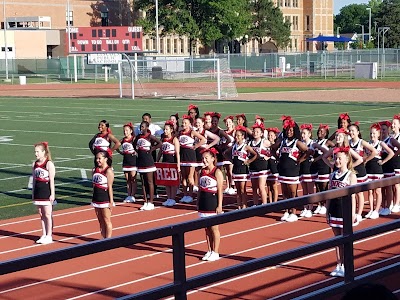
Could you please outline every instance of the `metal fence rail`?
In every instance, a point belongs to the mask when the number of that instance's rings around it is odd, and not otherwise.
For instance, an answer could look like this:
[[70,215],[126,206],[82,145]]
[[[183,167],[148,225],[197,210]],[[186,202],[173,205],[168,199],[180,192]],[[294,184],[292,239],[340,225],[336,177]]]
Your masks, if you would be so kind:
[[186,275],[185,250],[184,235],[188,232],[211,226],[263,215],[292,207],[297,207],[339,197],[349,197],[353,194],[381,187],[390,186],[400,182],[400,176],[348,187],[281,201],[274,203],[226,213],[218,216],[190,221],[132,234],[115,237],[108,239],[91,242],[67,248],[29,256],[7,261],[0,263],[0,274],[6,274],[78,257],[144,242],[165,237],[172,236],[174,279],[173,283],[135,294],[125,296],[120,299],[158,299],[169,296],[174,295],[176,299],[186,299],[186,294],[188,290],[264,268],[340,245],[344,245],[344,263],[346,271],[344,281],[304,296],[320,300],[322,295],[331,295],[351,288],[356,284],[387,274],[400,271],[400,263],[364,274],[358,277],[354,277],[354,268],[353,243],[358,240],[382,233],[400,228],[400,220],[397,220],[362,230],[353,233],[351,210],[351,201],[343,201],[343,216],[344,222],[343,235],[332,238],[272,255],[251,260],[237,265],[192,277],[187,280]]
[[[378,78],[400,78],[400,49],[369,49],[365,50],[351,50],[308,52],[295,53],[291,52],[267,53],[256,54],[252,53],[242,54],[219,54],[198,56],[195,58],[226,58],[234,76],[240,78],[254,77],[265,78],[300,77],[324,77],[344,79],[354,79],[356,62],[376,62],[378,66]],[[11,77],[26,76],[30,78],[36,78],[30,82],[70,81],[74,76],[74,60],[71,55],[69,58],[65,57],[48,59],[8,59],[9,73]],[[78,80],[104,81],[105,75],[104,65],[88,65],[84,56],[79,56],[77,62]],[[146,57],[138,57],[138,74],[143,70]],[[0,62],[0,78],[5,78],[5,61],[3,58]],[[117,66],[111,65],[109,71],[109,78],[116,78]],[[40,78],[50,79],[40,81]],[[173,57],[164,57],[168,59]]]

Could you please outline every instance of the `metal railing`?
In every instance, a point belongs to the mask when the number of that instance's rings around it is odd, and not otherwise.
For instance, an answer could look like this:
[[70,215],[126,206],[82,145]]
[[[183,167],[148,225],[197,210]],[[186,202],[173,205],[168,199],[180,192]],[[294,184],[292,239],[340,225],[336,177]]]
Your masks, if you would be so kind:
[[274,203],[233,211],[220,215],[208,218],[195,220],[140,232],[87,243],[67,248],[6,261],[0,263],[0,275],[10,273],[100,252],[166,237],[172,236],[173,258],[173,275],[174,279],[172,283],[134,294],[125,296],[119,299],[158,299],[169,296],[174,295],[175,299],[186,299],[187,290],[198,288],[219,281],[278,264],[340,245],[344,245],[344,255],[345,277],[343,281],[303,296],[298,299],[317,299],[345,291],[360,283],[400,271],[400,262],[355,277],[354,270],[354,253],[353,243],[358,240],[400,228],[400,220],[396,220],[353,233],[351,209],[352,201],[343,201],[343,216],[344,222],[343,235],[271,255],[255,259],[222,269],[189,278],[186,277],[185,246],[185,233],[198,229],[259,216],[293,207],[300,207],[304,205],[341,197],[346,197],[350,198],[351,194],[362,192],[380,187],[390,186],[400,182],[400,176],[366,183],[343,188],[281,201]]
[[[377,63],[378,69],[378,78],[400,78],[400,49],[388,49],[381,49],[343,50],[333,51],[303,52],[252,53],[200,55],[193,58],[226,58],[234,76],[238,78],[256,77],[261,78],[302,77],[316,77],[346,79],[353,79],[355,74],[355,66],[357,62]],[[10,75],[23,75],[30,76],[45,75],[63,82],[70,81],[74,73],[74,65],[72,57],[62,57],[49,59],[8,59],[8,66]],[[85,80],[104,81],[105,71],[102,65],[88,65],[84,56],[79,56],[77,60],[77,72],[79,80]],[[5,60],[0,58],[0,78],[5,77]],[[138,69],[142,68],[147,57],[139,57]],[[110,76],[112,77],[117,69],[116,65],[111,67]],[[168,59],[173,59],[173,57],[164,56]]]

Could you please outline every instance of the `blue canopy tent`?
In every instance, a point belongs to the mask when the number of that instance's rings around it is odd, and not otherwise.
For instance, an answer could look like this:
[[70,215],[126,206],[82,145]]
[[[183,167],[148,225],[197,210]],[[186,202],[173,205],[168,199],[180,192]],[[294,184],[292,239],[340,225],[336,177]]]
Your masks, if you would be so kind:
[[319,35],[319,36],[312,38],[307,38],[306,41],[313,42],[311,41],[320,42],[351,42],[356,41],[350,38],[342,36],[327,36]]

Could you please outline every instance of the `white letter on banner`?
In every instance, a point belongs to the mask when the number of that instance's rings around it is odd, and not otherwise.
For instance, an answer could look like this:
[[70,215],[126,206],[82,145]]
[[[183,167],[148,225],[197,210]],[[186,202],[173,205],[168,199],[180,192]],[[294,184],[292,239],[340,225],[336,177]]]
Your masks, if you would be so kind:
[[177,170],[173,168],[170,169],[171,173],[171,180],[172,180],[174,181],[178,179],[177,172]]
[[156,171],[156,175],[158,180],[163,180],[163,174],[162,176],[163,169],[159,168],[157,168]]

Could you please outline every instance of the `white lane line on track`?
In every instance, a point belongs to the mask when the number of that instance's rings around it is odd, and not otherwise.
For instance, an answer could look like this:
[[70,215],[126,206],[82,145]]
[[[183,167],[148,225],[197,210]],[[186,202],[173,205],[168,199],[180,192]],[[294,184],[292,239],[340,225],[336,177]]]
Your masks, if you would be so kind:
[[[114,263],[97,267],[96,268],[88,269],[74,273],[69,274],[47,280],[33,283],[8,290],[0,292],[0,294],[36,285],[78,275],[106,268],[126,263],[141,259],[172,252],[172,249],[169,249],[158,252],[126,260],[114,262]],[[270,227],[277,226],[283,224],[283,222],[278,222],[276,223],[270,224],[241,231],[226,235],[221,237],[221,239],[230,237],[258,230],[264,229]],[[155,277],[171,273],[174,271],[170,270],[165,272],[157,274],[134,281],[136,282],[141,281]],[[184,246],[186,247],[190,247],[203,244],[207,241],[201,240]],[[268,246],[284,242],[286,240],[281,240],[273,243],[254,248],[255,249],[262,247],[268,247]],[[243,251],[238,252],[222,257],[227,257],[247,252],[252,250],[247,249]],[[200,262],[186,267],[188,268],[196,266],[207,262],[202,261]],[[307,235],[311,235],[315,233],[320,231],[304,234]],[[293,237],[288,239],[288,240],[297,238],[298,237]],[[329,228],[321,230],[324,231]],[[122,284],[117,286],[123,286]]]
[[[93,206],[89,208],[76,210],[77,211],[73,211],[61,213],[54,213],[52,218],[57,217],[72,214],[74,214],[87,211],[89,210],[93,210]],[[27,219],[25,220],[15,221],[7,223],[0,224],[0,227],[4,226],[8,226],[33,221],[37,222],[38,221],[38,217],[36,217],[34,218]],[[23,233],[19,233],[22,234],[26,234],[25,232]]]
[[[316,253],[306,256],[278,265],[259,270],[240,276],[223,281],[212,285],[206,286],[202,288],[188,292],[187,295],[193,294],[202,291],[206,290],[210,288],[225,284],[231,282],[251,276],[268,271],[274,269],[280,268],[283,266],[289,265],[310,258],[324,254],[334,251],[336,250],[334,249],[329,249],[324,251]],[[390,234],[394,233],[398,230],[394,230],[394,231],[385,232],[385,233],[355,242],[354,245],[368,241],[374,239]],[[276,297],[274,298],[269,298],[269,300],[274,299],[276,299]],[[172,298],[169,298],[165,300],[169,300]]]
[[[156,277],[161,276],[168,274],[173,273],[173,269],[147,277],[135,280],[110,287],[88,293],[67,299],[70,300],[78,299],[96,294],[124,286],[140,282],[149,279]],[[315,256],[334,251],[336,249],[330,249],[308,256],[304,257],[288,262],[282,265],[287,265],[310,258]],[[217,286],[227,282],[229,282],[246,277],[251,276],[247,273],[246,275],[238,277],[213,285],[213,286]],[[280,267],[281,265],[271,267],[251,273],[252,275],[257,274],[263,272],[261,271],[266,271]],[[251,249],[245,249],[247,250],[237,252],[233,254],[228,255],[221,257],[223,258],[240,254],[242,254],[253,250]],[[288,240],[299,238],[308,235],[314,234],[316,232],[311,232],[313,233],[309,233],[287,239]],[[201,262],[187,266],[186,265],[186,269],[200,265],[204,263],[209,263],[207,262]],[[253,249],[258,249],[269,246],[270,244],[260,246]],[[200,290],[193,290],[195,291],[188,292],[187,295],[195,293]],[[376,238],[386,234],[393,233],[394,231],[373,237]],[[277,244],[287,240],[281,240],[283,241],[278,241],[271,244]],[[327,228],[322,230],[316,231],[317,232],[328,230],[331,228]],[[205,287],[201,290],[207,289],[209,287]],[[365,241],[361,240],[360,243]],[[175,299],[171,298],[167,300]]]
[[[197,213],[196,211],[192,211],[192,212],[171,216],[157,219],[138,223],[123,226],[119,227],[113,228],[113,230],[119,230],[128,228],[132,228],[138,226],[157,222],[172,219],[183,216],[185,216]],[[56,240],[55,242],[63,242],[84,237],[86,237],[99,234],[99,230],[81,235],[77,235],[72,237],[65,238]],[[32,244],[32,245],[19,248],[12,249],[0,252],[0,255],[19,251],[42,246],[38,244]],[[83,221],[73,223],[74,225],[79,224],[90,222],[97,221],[97,217],[96,219],[91,219]],[[137,209],[137,211],[129,212],[121,214],[114,216],[119,216],[131,214],[136,213],[145,213]],[[58,228],[70,226],[70,224],[65,224],[54,228]],[[32,232],[37,232],[42,230],[36,230]]]

